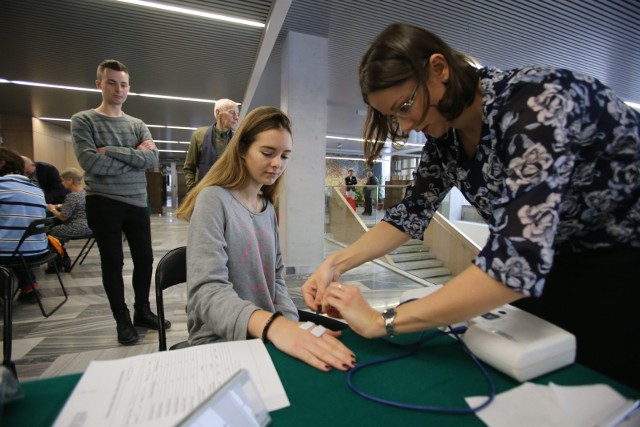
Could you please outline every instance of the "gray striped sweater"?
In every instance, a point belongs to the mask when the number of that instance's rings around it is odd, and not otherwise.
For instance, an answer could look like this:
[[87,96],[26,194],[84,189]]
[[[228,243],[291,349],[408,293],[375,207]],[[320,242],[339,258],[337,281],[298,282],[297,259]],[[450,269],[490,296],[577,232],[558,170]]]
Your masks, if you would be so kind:
[[[132,205],[142,207],[147,207],[147,197],[145,169],[155,167],[158,163],[158,150],[135,150],[142,141],[153,139],[147,127],[141,120],[125,114],[121,117],[111,117],[100,114],[92,109],[73,114],[71,121],[71,128],[74,151],[80,165],[85,171],[86,194],[103,196]],[[106,147],[105,155],[97,152],[99,147]]]

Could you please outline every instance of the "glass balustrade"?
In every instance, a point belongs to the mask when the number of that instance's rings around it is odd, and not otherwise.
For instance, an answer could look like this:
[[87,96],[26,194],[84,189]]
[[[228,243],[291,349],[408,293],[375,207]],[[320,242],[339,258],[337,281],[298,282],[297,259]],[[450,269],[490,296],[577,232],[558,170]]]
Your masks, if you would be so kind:
[[[345,185],[325,186],[325,235],[339,243],[347,245],[351,243],[380,221],[384,216],[386,209],[400,202],[403,198],[407,188],[407,183],[401,184],[385,184],[374,186],[366,186],[358,185],[354,192],[345,192]],[[486,237],[486,225],[476,212],[474,208],[467,203],[457,189],[453,189],[444,199],[438,211],[444,217],[460,226],[461,223],[467,229],[470,235],[474,236],[479,228],[480,242]],[[371,199],[371,210],[367,205],[365,195],[365,189],[370,189]]]
[[[346,192],[344,186],[325,186],[325,236],[337,242],[347,245],[353,242],[382,219],[385,213],[385,209],[401,200],[406,189],[406,185],[389,185],[357,186],[355,192]],[[370,190],[371,205],[368,206],[364,190]]]

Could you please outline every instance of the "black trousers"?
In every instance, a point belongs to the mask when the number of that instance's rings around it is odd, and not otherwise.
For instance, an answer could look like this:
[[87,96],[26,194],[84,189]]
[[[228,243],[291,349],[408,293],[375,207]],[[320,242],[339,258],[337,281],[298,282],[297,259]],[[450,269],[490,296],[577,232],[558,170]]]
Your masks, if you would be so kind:
[[372,213],[372,197],[370,196],[365,196],[367,195],[364,196],[365,204],[363,214],[367,215],[371,215]]
[[575,334],[577,341],[577,362],[628,385],[640,390],[640,284],[640,249],[604,249],[589,252],[556,256],[541,297],[523,299],[512,304]]
[[147,209],[143,207],[138,207],[100,196],[91,195],[86,197],[86,208],[88,224],[92,230],[100,252],[103,286],[109,300],[112,311],[122,310],[127,308],[125,301],[124,284],[122,274],[124,260],[122,234],[126,236],[129,246],[134,266],[132,280],[136,307],[148,304],[153,266],[153,254],[151,240],[150,221]]

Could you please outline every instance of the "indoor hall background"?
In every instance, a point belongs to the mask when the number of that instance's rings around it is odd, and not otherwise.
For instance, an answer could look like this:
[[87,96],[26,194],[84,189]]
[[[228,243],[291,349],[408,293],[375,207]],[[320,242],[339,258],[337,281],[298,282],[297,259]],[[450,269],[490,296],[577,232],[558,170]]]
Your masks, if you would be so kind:
[[[48,117],[69,118],[73,113],[99,104],[100,94],[9,83],[16,80],[89,88],[94,87],[95,67],[104,58],[115,57],[126,63],[132,72],[132,92],[210,99],[225,97],[244,102],[243,113],[258,105],[280,105],[280,48],[288,30],[328,38],[328,115],[326,135],[359,138],[363,117],[359,112],[365,108],[358,90],[357,65],[367,45],[387,24],[399,21],[416,24],[432,30],[455,47],[475,57],[481,64],[508,67],[530,64],[545,64],[570,68],[592,74],[608,84],[625,100],[640,103],[640,48],[640,2],[636,0],[286,0],[161,0],[165,3],[207,11],[225,13],[266,23],[266,28],[244,27],[150,9],[112,0],[3,0],[0,10],[0,116]],[[101,288],[98,257],[95,248],[84,265],[72,272],[68,281],[73,298],[52,319],[45,319],[25,306],[16,308],[16,354],[22,379],[38,377],[63,356],[80,351],[136,351],[146,344],[156,349],[156,333],[145,334],[139,347],[123,348],[114,341],[113,323]],[[131,96],[124,111],[150,124],[189,127],[205,126],[211,122],[211,104]],[[184,243],[185,224],[167,223],[171,217],[154,217],[154,251],[156,262],[170,248]],[[176,341],[184,339],[184,298],[177,294],[170,307],[175,325],[170,331]],[[327,154],[361,155],[359,142],[326,139]],[[190,140],[192,129],[150,128],[155,140]],[[392,281],[367,271],[360,279],[369,289],[384,289]],[[178,153],[162,153],[162,161],[183,161]],[[303,279],[294,277],[287,282],[294,290]],[[9,131],[1,120],[0,133],[4,138]],[[160,148],[172,148],[171,144],[159,143]],[[272,49],[267,40],[275,39]],[[131,274],[127,263],[124,274]],[[42,276],[45,292],[47,278]]]
[[[399,21],[415,24],[432,30],[456,48],[475,57],[481,64],[508,67],[530,64],[544,64],[570,68],[594,75],[613,88],[624,100],[640,103],[640,1],[634,0],[253,0],[160,0],[166,4],[231,15],[265,23],[265,28],[243,26],[158,10],[112,0],[3,0],[0,12],[0,80],[40,82],[86,88],[94,87],[95,67],[104,58],[115,57],[127,64],[132,73],[132,92],[210,99],[225,97],[244,102],[243,113],[259,105],[280,105],[280,48],[288,30],[328,38],[329,79],[327,135],[358,138],[363,121],[363,104],[357,84],[358,62],[368,43],[388,24]],[[74,112],[97,106],[100,94],[5,83],[0,83],[0,115],[69,118]],[[126,112],[150,124],[189,127],[206,126],[211,120],[211,104],[132,96],[126,103]],[[361,154],[360,142],[327,139],[327,153],[353,155]],[[154,139],[189,141],[191,129],[151,128]],[[183,160],[184,154],[162,153],[162,161]],[[159,142],[159,148],[176,148]],[[0,122],[0,133],[8,130]]]

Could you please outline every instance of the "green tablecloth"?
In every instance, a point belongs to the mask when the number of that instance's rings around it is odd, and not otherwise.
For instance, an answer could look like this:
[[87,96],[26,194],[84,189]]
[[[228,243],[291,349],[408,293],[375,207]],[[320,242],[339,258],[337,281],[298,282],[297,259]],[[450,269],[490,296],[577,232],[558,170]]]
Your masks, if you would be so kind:
[[[280,352],[269,350],[292,406],[271,413],[275,426],[360,426],[365,425],[396,426],[485,426],[475,415],[455,415],[420,412],[396,408],[373,402],[355,394],[347,385],[347,373],[339,371],[324,373],[310,368],[306,365]],[[380,398],[416,405],[462,408],[468,409],[464,397],[490,394],[489,384],[459,344],[447,337],[442,337],[426,344],[418,353],[406,358],[366,368],[354,375],[354,383],[361,389]],[[607,383],[628,398],[640,398],[640,392],[615,382],[600,374],[581,365],[574,364],[532,381],[541,384],[552,382],[562,385],[577,385],[597,383]],[[366,340],[347,330],[342,341],[356,353],[359,363],[406,352],[380,340]],[[521,383],[489,367],[489,373],[495,384],[497,394],[512,388]]]
[[[383,425],[484,426],[475,415],[456,415],[427,413],[394,408],[367,400],[351,391],[347,384],[347,373],[336,370],[324,373],[282,353],[269,344],[268,348],[292,406],[271,413],[274,426],[342,426]],[[464,397],[489,394],[489,386],[481,373],[457,343],[445,336],[426,344],[417,354],[400,360],[367,368],[357,373],[354,378],[355,384],[363,390],[382,398],[412,404],[444,407],[467,408]],[[5,406],[1,425],[27,427],[50,426],[80,379],[80,374],[22,383],[26,398]],[[562,385],[577,385],[599,383],[608,384],[628,398],[640,399],[640,391],[629,388],[583,366],[575,364],[538,378],[532,381],[541,384],[552,382]],[[405,352],[380,340],[366,340],[349,331],[344,331],[342,341],[355,352],[360,363]],[[494,370],[488,369],[499,393],[517,386],[518,382]]]

